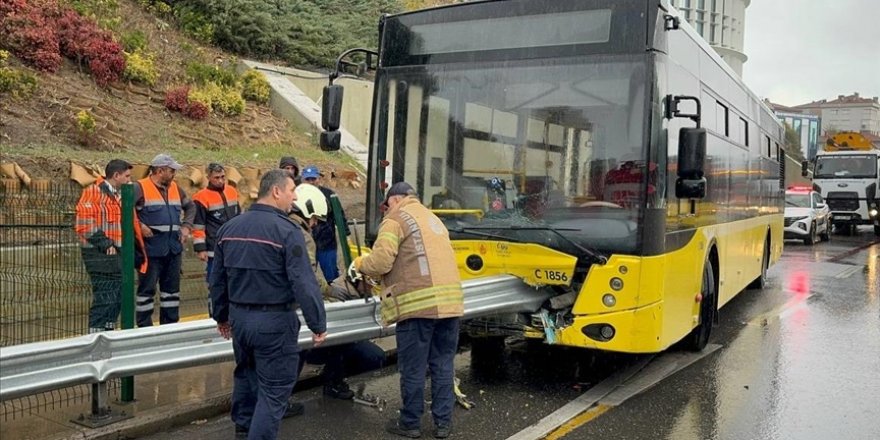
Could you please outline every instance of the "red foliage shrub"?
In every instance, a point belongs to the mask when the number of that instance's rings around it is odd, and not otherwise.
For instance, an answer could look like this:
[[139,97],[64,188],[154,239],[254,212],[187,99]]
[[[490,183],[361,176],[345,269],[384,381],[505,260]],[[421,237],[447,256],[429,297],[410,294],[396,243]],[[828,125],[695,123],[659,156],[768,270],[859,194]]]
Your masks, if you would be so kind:
[[210,109],[204,104],[200,102],[194,101],[189,103],[185,110],[183,112],[184,116],[197,120],[202,120],[206,119],[210,112]]
[[60,7],[57,0],[0,0],[0,37],[17,57],[41,70],[55,72],[61,64],[61,55],[67,56],[81,65],[87,65],[98,84],[103,85],[118,80],[125,68],[125,59],[120,45],[114,41],[110,33],[99,28],[95,21],[81,16],[72,9]]
[[190,88],[187,86],[181,86],[168,90],[166,93],[164,102],[166,109],[173,111],[182,112],[188,107],[188,97]]
[[54,29],[53,23],[58,13],[58,5],[53,1],[34,0],[29,2],[25,0],[3,0],[0,4],[0,39],[17,57],[43,71],[54,72],[60,67],[61,61],[58,36]]
[[64,55],[75,60],[78,64],[87,64],[97,83],[102,86],[119,79],[125,68],[125,61],[121,45],[114,41],[111,34],[99,28],[93,20],[81,16],[73,10],[69,9],[63,12],[57,21],[61,50]]

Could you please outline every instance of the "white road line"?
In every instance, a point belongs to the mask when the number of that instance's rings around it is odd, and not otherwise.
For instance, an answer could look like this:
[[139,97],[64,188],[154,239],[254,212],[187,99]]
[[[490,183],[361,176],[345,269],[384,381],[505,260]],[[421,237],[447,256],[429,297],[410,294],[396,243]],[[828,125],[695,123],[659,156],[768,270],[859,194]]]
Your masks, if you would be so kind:
[[648,356],[631,366],[613,375],[590,389],[583,394],[539,421],[508,438],[507,440],[534,440],[543,438],[567,422],[590,408],[597,403],[612,406],[618,405],[627,399],[651,387],[665,378],[713,352],[722,346],[715,344],[710,344],[702,351],[698,353],[672,353],[662,354],[658,357]]
[[847,278],[856,273],[857,272],[864,270],[864,266],[854,266],[849,268],[842,271],[834,276],[834,278],[838,279],[842,279]]

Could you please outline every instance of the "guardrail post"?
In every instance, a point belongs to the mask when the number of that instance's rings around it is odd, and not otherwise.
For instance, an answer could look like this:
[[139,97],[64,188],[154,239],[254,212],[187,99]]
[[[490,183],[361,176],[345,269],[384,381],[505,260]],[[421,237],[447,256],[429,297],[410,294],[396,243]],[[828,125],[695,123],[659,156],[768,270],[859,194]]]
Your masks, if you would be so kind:
[[[121,187],[122,209],[122,285],[121,312],[122,329],[129,329],[134,328],[135,295],[134,286],[134,256],[135,250],[134,241],[134,184],[126,184]],[[134,402],[134,376],[121,378],[120,401],[125,402]]]
[[96,428],[104,426],[133,417],[124,411],[118,414],[113,414],[107,400],[108,390],[108,386],[106,381],[92,384],[91,389],[92,393],[91,408],[91,413],[87,418],[83,413],[76,419],[70,420],[75,423],[91,428]]

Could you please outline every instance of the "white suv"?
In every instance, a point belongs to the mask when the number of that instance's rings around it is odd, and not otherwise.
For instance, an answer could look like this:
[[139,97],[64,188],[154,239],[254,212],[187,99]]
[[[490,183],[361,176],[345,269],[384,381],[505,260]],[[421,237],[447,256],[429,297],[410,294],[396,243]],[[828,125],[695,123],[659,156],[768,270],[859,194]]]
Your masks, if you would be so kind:
[[808,187],[793,187],[786,191],[785,200],[784,223],[784,238],[801,239],[808,245],[812,245],[820,239],[829,241],[832,227],[830,211],[820,194]]

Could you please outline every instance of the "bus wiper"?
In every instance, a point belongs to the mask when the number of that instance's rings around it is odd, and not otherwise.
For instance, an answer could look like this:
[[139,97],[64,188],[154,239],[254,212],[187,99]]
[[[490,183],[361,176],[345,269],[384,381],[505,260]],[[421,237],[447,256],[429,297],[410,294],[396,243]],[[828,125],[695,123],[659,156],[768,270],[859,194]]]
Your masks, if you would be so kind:
[[[475,230],[526,230],[537,230],[553,232],[564,241],[582,252],[582,256],[586,256],[592,259],[593,261],[603,265],[607,263],[607,257],[599,252],[581,245],[565,236],[561,231],[579,231],[579,229],[573,228],[555,228],[547,226],[525,226],[508,225],[499,227],[461,227],[461,232],[471,233],[476,235]],[[509,238],[498,235],[485,233],[481,233],[488,237],[493,237],[514,241]]]
[[490,238],[519,243],[522,243],[522,241],[509,237],[501,235],[475,231],[474,229],[499,229],[497,228],[483,228],[463,227],[458,228],[449,228],[448,231],[458,233],[466,234],[483,237]]

